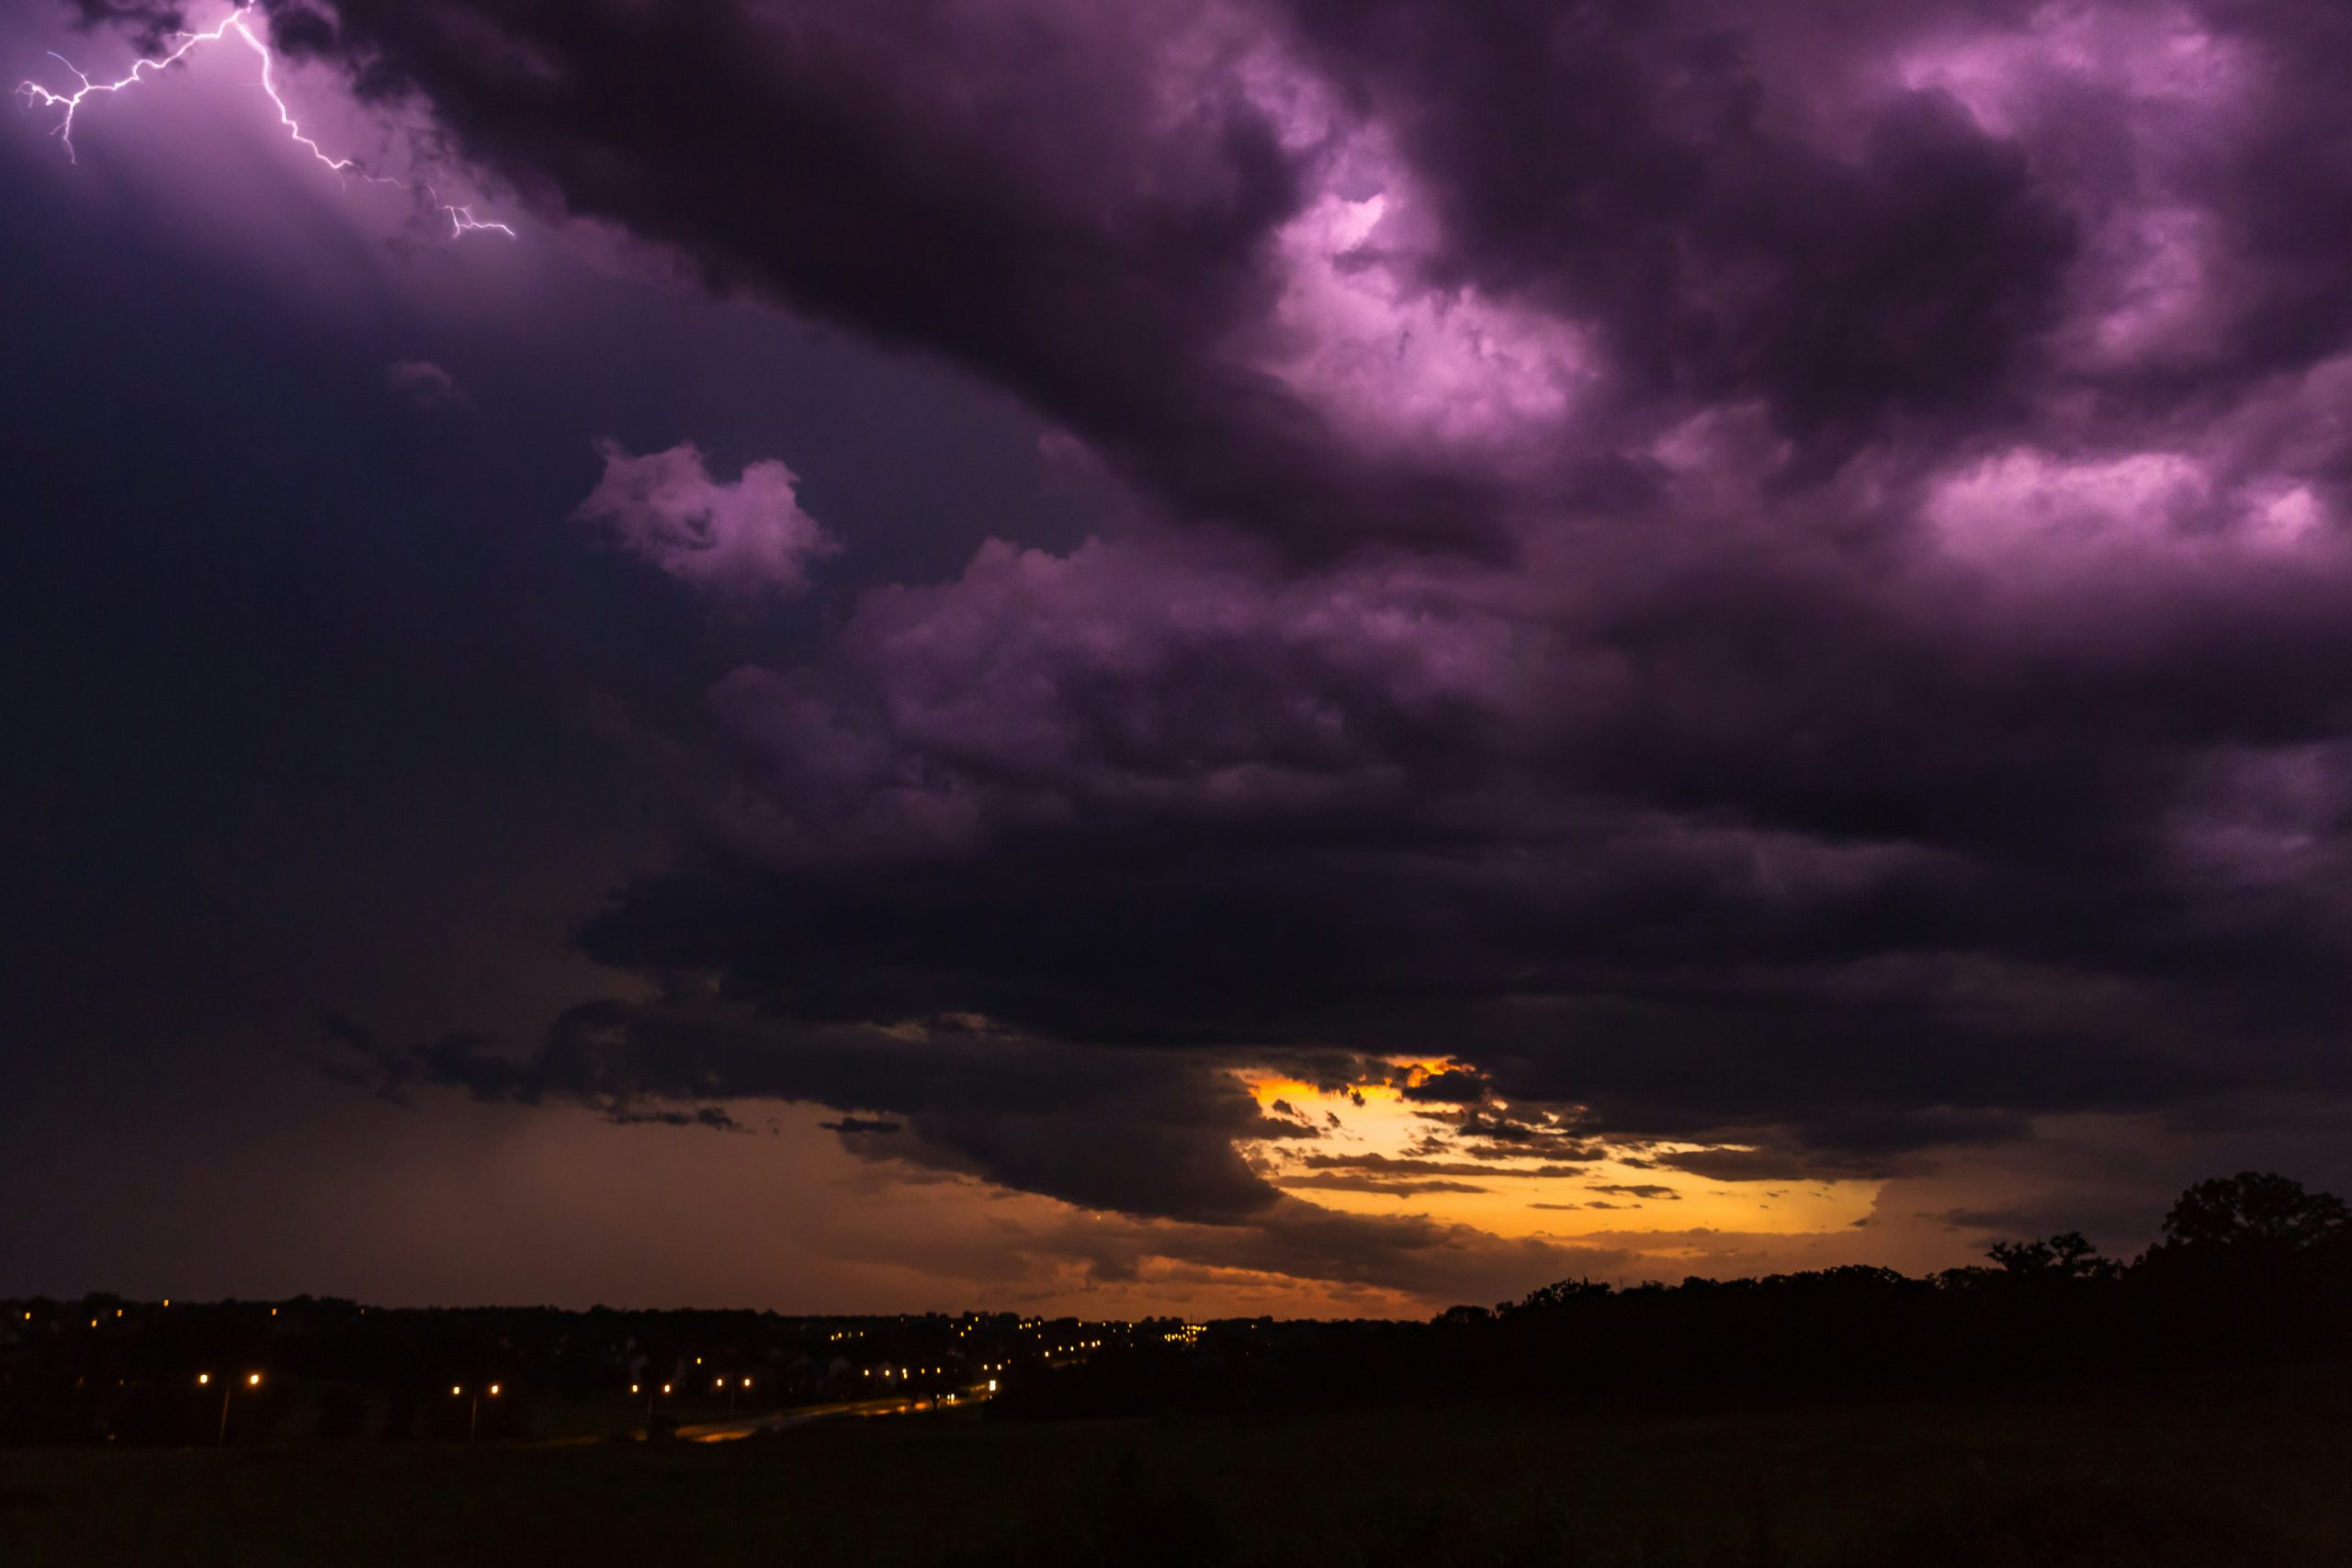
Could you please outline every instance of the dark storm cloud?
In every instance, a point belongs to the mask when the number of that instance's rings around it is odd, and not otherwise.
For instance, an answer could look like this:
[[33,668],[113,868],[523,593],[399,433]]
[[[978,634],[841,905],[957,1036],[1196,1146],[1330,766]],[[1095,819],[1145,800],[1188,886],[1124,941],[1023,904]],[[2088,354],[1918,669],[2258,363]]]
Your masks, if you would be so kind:
[[1298,171],[1264,109],[1220,76],[1214,54],[1175,83],[1162,70],[1204,28],[1205,7],[1108,13],[1034,3],[975,11],[918,0],[783,9],[729,6],[465,4],[429,7],[365,0],[334,7],[340,28],[322,35],[315,7],[272,7],[307,19],[290,43],[355,62],[364,87],[387,96],[422,87],[463,150],[535,199],[619,224],[674,253],[711,289],[759,295],[971,367],[1078,432],[1136,480],[1197,513],[1272,527],[1317,548],[1380,530],[1450,545],[1488,544],[1485,487],[1405,463],[1368,463],[1333,440],[1316,412],[1273,379],[1216,355],[1218,340],[1258,319],[1275,287],[1261,264],[1266,239],[1301,200]]
[[185,6],[152,0],[72,0],[71,7],[79,25],[87,30],[103,28],[119,31],[138,44],[141,53],[152,54],[168,49],[172,35],[186,28]]
[[1613,1247],[1566,1246],[1540,1238],[1501,1238],[1471,1227],[1419,1215],[1373,1216],[1340,1213],[1287,1197],[1250,1225],[1137,1224],[1107,1220],[1071,1225],[1060,1241],[1060,1253],[1083,1258],[1097,1279],[1132,1279],[1147,1258],[1399,1291],[1428,1301],[1490,1301],[1524,1292],[1528,1280],[1603,1276],[1620,1270],[1634,1259],[1630,1251]]
[[654,1004],[586,1003],[564,1015],[533,1053],[510,1058],[474,1036],[400,1048],[345,1020],[330,1020],[322,1059],[328,1069],[393,1099],[428,1083],[458,1088],[486,1102],[582,1104],[622,1122],[661,1119],[669,1105],[707,1102],[674,1114],[681,1123],[723,1116],[718,1106],[762,1100],[856,1108],[872,1113],[830,1123],[847,1135],[906,1130],[907,1137],[854,1141],[859,1152],[965,1174],[1093,1209],[1210,1224],[1245,1221],[1276,1202],[1279,1194],[1236,1150],[1237,1141],[1314,1137],[1313,1132],[1263,1114],[1227,1066],[1202,1054],[1091,1051],[962,1019],[887,1028],[783,1023],[709,998],[682,995]]
[[1306,1169],[1367,1173],[1398,1178],[1473,1176],[1482,1179],[1510,1178],[1554,1180],[1585,1175],[1585,1168],[1577,1166],[1495,1167],[1468,1162],[1439,1160],[1364,1153],[1307,1153],[1295,1162]]
[[[892,1119],[850,1116],[830,1124],[868,1153],[1058,1198],[1083,1211],[1043,1243],[1049,1257],[1079,1259],[1099,1280],[1132,1280],[1146,1258],[1447,1299],[1511,1294],[1532,1280],[1617,1270],[1631,1259],[1626,1251],[1510,1239],[1417,1214],[1359,1217],[1286,1197],[1237,1155],[1236,1142],[1298,1135],[1290,1124],[1264,1118],[1227,1069],[1204,1053],[1102,1052],[1000,1034],[978,1020],[942,1021],[935,1030],[785,1027],[706,998],[676,997],[645,1007],[606,1002],[576,1009],[527,1059],[500,1060],[478,1039],[395,1048],[346,1020],[330,1020],[322,1063],[352,1081],[394,1095],[430,1082],[463,1088],[482,1100],[586,1105],[624,1122],[660,1118],[651,1107],[685,1100],[786,1100],[883,1107]],[[1406,1197],[1486,1190],[1472,1183],[1314,1171],[1283,1182]],[[722,1113],[708,1106],[667,1113],[675,1125]],[[1383,1173],[1412,1165],[1370,1158],[1353,1163]],[[909,1137],[870,1138],[902,1127]]]
[[1475,1072],[1454,1069],[1430,1073],[1418,1082],[1408,1082],[1400,1086],[1401,1096],[1409,1100],[1456,1105],[1474,1105],[1487,1098],[1490,1085],[1483,1076]]
[[2052,320],[2075,236],[2064,208],[2033,180],[2022,149],[1984,135],[1955,103],[1933,94],[1900,94],[1857,106],[1856,148],[1833,153],[1773,128],[1774,92],[1743,28],[1696,8],[1527,3],[1476,6],[1299,0],[1300,29],[1353,91],[1373,104],[1434,188],[1448,240],[1431,263],[1446,282],[1541,294],[1576,316],[1599,320],[1636,391],[1725,400],[1760,395],[1786,432],[1849,451],[1885,422],[1921,412],[1975,410],[1996,389],[2026,342]]
[[[617,970],[704,976],[777,1028],[736,1039],[666,1010],[573,1021],[514,1084],[461,1046],[379,1066],[525,1097],[789,1098],[891,1112],[917,1135],[892,1148],[1098,1207],[1187,1219],[1266,1213],[1273,1191],[1231,1148],[1277,1127],[1201,1061],[1442,1054],[1461,1065],[1412,1089],[1467,1156],[1580,1155],[1600,1137],[1704,1144],[1657,1164],[1724,1180],[1890,1173],[1926,1155],[2009,1141],[2052,1112],[2172,1111],[2261,1090],[2340,1099],[2352,857],[2351,425],[2352,111],[2343,21],[2296,6],[1373,5],[1246,7],[565,6],[348,0],[310,46],[428,96],[455,144],[544,210],[593,218],[677,252],[692,276],[951,360],[1050,414],[1132,490],[1131,523],[1061,554],[990,542],[955,580],[878,589],[847,605],[819,651],[745,660],[689,724],[700,848],[584,924],[581,949]],[[937,1020],[990,1021],[956,1049]]]
[[1980,1231],[1997,1235],[2014,1235],[2033,1231],[2047,1217],[2034,1212],[2012,1208],[1989,1209],[1955,1209],[1920,1216],[1956,1230]]
[[837,1121],[818,1123],[822,1128],[847,1135],[876,1134],[896,1134],[903,1130],[902,1124],[884,1120],[844,1116]]
[[1492,1190],[1476,1184],[1443,1179],[1419,1180],[1394,1180],[1375,1177],[1329,1171],[1289,1174],[1274,1179],[1282,1187],[1365,1192],[1401,1197],[1431,1193],[1483,1193]]
[[1866,1156],[1806,1147],[1801,1140],[1784,1134],[1761,1146],[1710,1148],[1657,1155],[1655,1158],[1628,1160],[1629,1164],[1679,1170],[1716,1181],[1781,1180],[1794,1179],[1838,1179],[1889,1174],[1885,1162]]

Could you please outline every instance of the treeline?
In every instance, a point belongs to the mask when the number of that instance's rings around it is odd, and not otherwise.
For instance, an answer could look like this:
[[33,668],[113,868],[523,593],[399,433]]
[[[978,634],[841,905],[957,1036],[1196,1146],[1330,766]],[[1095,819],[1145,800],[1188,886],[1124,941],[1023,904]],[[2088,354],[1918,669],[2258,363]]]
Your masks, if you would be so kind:
[[2166,1372],[2192,1368],[2330,1359],[2352,1354],[2352,1213],[2342,1200],[2276,1175],[2248,1173],[2194,1185],[2170,1209],[2160,1241],[2132,1261],[2102,1258],[2080,1234],[1996,1244],[1985,1263],[1919,1278],[1865,1265],[1731,1281],[1695,1278],[1623,1289],[1589,1280],[1562,1280],[1496,1307],[1456,1306],[1427,1323],[1216,1324],[1192,1351],[1139,1348],[1023,1382],[989,1409],[996,1418],[1162,1413],[1528,1394],[1655,1409],[1909,1394]]

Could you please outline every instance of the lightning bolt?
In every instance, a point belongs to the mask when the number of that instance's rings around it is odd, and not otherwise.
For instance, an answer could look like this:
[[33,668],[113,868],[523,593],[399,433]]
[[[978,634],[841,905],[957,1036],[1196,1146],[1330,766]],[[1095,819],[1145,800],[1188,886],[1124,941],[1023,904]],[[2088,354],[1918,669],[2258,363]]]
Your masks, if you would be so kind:
[[275,84],[275,54],[248,24],[254,6],[243,6],[209,31],[174,35],[181,41],[168,53],[139,60],[124,76],[110,82],[95,81],[61,55],[49,51],[81,85],[72,93],[60,93],[29,79],[20,84],[16,91],[25,107],[62,108],[63,114],[51,134],[60,137],[70,161],[77,161],[72,135],[77,111],[93,95],[119,93],[175,64],[198,48],[235,37],[250,47],[260,61],[259,85],[277,112],[279,122],[290,138],[341,179],[356,176],[369,184],[388,185],[421,195],[450,220],[452,240],[475,231],[494,231],[514,239],[515,231],[503,222],[475,218],[469,207],[441,202],[430,185],[371,174],[356,159],[333,157],[304,131]]

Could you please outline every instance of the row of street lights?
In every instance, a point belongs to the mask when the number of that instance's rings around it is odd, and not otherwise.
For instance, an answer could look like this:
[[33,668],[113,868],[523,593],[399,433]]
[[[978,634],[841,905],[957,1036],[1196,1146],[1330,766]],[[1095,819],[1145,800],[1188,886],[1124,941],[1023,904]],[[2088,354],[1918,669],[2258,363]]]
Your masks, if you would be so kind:
[[[673,1382],[662,1382],[655,1390],[651,1385],[634,1382],[628,1386],[631,1396],[642,1394],[648,1399],[648,1428],[650,1432],[655,1415],[655,1408],[659,1398],[672,1396],[674,1391]],[[742,1376],[738,1382],[731,1382],[727,1377],[714,1378],[713,1392],[727,1392],[729,1410],[733,1409],[741,1393],[753,1388],[753,1378]]]
[[[503,1394],[503,1384],[492,1382],[473,1389],[469,1417],[469,1441],[474,1440],[478,1428],[481,1402],[484,1396],[495,1399]],[[648,1423],[650,1431],[658,1399],[673,1394],[673,1384],[664,1382],[654,1392],[649,1384],[632,1383],[629,1390],[632,1396],[644,1393],[648,1398]],[[221,1408],[215,1446],[224,1446],[232,1400],[236,1383],[232,1380],[223,1382]],[[727,1391],[731,1410],[740,1393],[751,1390],[754,1380],[746,1375],[734,1384],[723,1376],[714,1380],[714,1391]],[[264,1380],[261,1371],[246,1373],[243,1384],[249,1390],[258,1389]],[[209,1388],[215,1380],[209,1371],[198,1373],[196,1382],[199,1388]],[[464,1384],[452,1384],[450,1392],[453,1398],[466,1397],[468,1390]],[[997,1380],[989,1379],[988,1388],[990,1393],[997,1391]],[[884,1376],[891,1375],[886,1368]]]
[[[494,1400],[503,1393],[503,1384],[492,1382],[474,1391],[469,1411],[469,1441],[473,1440],[477,1433],[481,1401],[485,1394]],[[236,1385],[233,1381],[224,1381],[221,1409],[215,1446],[224,1446],[232,1399]],[[256,1390],[263,1382],[262,1372],[254,1371],[245,1375],[244,1387]],[[196,1382],[199,1388],[208,1388],[214,1382],[211,1372],[198,1373]],[[451,1386],[451,1397],[464,1397],[467,1392],[463,1384]]]

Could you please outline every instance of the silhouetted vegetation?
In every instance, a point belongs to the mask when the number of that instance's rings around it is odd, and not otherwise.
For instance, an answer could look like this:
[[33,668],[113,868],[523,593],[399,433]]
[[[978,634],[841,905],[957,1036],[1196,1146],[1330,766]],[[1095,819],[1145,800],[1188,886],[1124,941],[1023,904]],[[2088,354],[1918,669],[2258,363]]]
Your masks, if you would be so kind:
[[2330,1358],[2352,1352],[2352,1220],[2343,1201],[2277,1176],[2250,1173],[2198,1184],[2174,1204],[2156,1245],[2131,1263],[2101,1257],[2079,1233],[1995,1244],[1987,1263],[1918,1278],[1864,1265],[1732,1281],[1695,1278],[1623,1289],[1586,1280],[1558,1281],[1494,1307],[1455,1306],[1428,1324],[1220,1322],[1189,1346],[1132,1345],[1046,1377],[1024,1379],[990,1409],[998,1416],[1069,1416],[1364,1404],[1521,1393],[1690,1409],[2053,1383],[2165,1371]]

